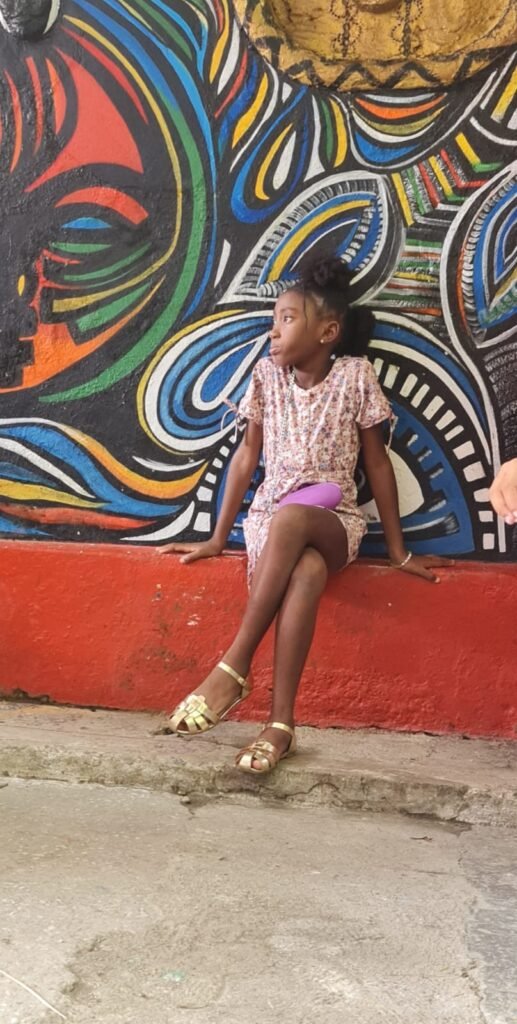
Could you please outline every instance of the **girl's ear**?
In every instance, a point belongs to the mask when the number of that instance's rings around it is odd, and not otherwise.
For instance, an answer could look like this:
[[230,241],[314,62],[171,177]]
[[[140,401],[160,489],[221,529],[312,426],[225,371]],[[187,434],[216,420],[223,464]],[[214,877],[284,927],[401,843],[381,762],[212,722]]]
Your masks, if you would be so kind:
[[337,320],[333,319],[328,322],[322,333],[321,340],[321,344],[335,344],[339,336],[341,329],[341,323]]

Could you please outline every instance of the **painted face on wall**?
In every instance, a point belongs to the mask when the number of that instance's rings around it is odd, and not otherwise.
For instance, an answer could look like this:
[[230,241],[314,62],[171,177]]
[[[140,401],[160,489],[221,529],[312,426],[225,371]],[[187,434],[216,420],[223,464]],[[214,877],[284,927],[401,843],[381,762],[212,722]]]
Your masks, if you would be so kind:
[[[138,334],[145,322],[148,303],[164,285],[163,261],[175,229],[176,204],[170,178],[168,173],[164,140],[137,84],[97,42],[66,25],[59,26],[43,49],[22,44],[9,54],[0,76],[0,107],[4,126],[0,178],[3,209],[8,212],[2,228],[3,272],[0,282],[2,317],[0,355],[0,388],[9,391],[37,386],[66,370],[112,341],[123,347],[122,333],[130,328]],[[143,183],[151,172],[157,187],[151,190]]]

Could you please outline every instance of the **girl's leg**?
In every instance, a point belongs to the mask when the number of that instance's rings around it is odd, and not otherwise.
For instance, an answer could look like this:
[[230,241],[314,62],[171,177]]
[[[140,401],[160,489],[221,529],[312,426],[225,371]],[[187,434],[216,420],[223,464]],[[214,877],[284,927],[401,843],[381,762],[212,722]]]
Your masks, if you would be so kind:
[[268,538],[260,560],[260,573],[251,593],[241,626],[233,643],[225,655],[232,665],[231,658],[249,665],[256,649],[282,604],[293,572],[306,548],[313,548],[322,558],[328,571],[336,572],[346,564],[348,553],[346,532],[337,516],[327,510],[315,507],[299,505],[289,505],[279,510],[272,519]]
[[[320,598],[326,585],[329,573],[322,555],[315,548],[307,547],[292,572],[289,584],[276,620],[276,628],[272,707],[270,720],[294,726],[294,706],[299,683],[314,634]],[[291,738],[282,730],[267,728],[260,735],[261,739],[267,740],[282,752],[287,749]]]
[[307,547],[293,570],[287,591],[277,616],[276,627],[271,720],[276,720],[294,726],[294,704],[301,676],[314,634],[320,599],[325,587],[329,573],[322,555],[315,548]]
[[[328,571],[337,571],[346,564],[348,554],[346,533],[337,516],[327,510],[310,506],[290,505],[279,510],[272,519],[268,537],[258,564],[253,585],[241,626],[233,643],[223,656],[223,660],[244,676],[248,673],[254,652],[280,608],[287,593],[293,571],[308,546],[320,555]],[[237,693],[237,685],[220,670],[214,668],[197,692],[202,692],[210,706],[218,713]]]

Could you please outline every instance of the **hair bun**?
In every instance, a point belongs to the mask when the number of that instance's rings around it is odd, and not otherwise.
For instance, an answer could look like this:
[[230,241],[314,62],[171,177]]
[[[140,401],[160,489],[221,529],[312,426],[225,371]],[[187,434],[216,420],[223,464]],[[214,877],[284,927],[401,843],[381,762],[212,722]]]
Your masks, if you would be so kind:
[[316,261],[303,268],[301,272],[301,281],[305,289],[320,291],[333,291],[346,293],[350,285],[353,275],[344,262],[335,256],[330,258]]

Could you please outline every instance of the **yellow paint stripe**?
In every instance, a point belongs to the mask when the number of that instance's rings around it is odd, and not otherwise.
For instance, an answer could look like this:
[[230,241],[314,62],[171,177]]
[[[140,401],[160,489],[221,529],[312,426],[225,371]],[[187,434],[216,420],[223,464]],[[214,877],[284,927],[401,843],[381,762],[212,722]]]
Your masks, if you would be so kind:
[[[159,289],[165,280],[165,274],[159,280],[151,289],[145,297],[127,314],[123,318],[120,322],[121,326],[126,325],[129,321],[139,314],[142,310],[149,302]],[[65,311],[65,307],[64,303],[74,301],[72,300],[55,300],[52,304],[52,308],[53,312]],[[59,310],[58,307],[61,302],[63,304]],[[70,306],[66,309],[71,309],[74,307]]]
[[67,493],[44,486],[30,484],[6,482],[0,479],[0,496],[26,502],[50,501],[54,504],[64,504],[75,507],[93,509],[102,507],[103,502],[94,502],[71,495]]
[[414,224],[414,219],[404,187],[401,176],[398,172],[393,174],[393,180],[406,223],[408,226]]
[[502,120],[502,119],[514,97],[517,90],[517,69],[515,69],[507,85],[497,103],[494,109],[492,117],[497,120]]
[[231,24],[229,13],[227,0],[222,0],[224,11],[224,22],[222,31],[215,47],[210,68],[209,77],[210,82],[213,82],[218,72],[229,37]]
[[435,281],[435,277],[427,274],[416,272],[403,271],[399,271],[395,274],[397,278],[426,282]]
[[460,149],[464,154],[472,165],[480,163],[480,159],[468,141],[464,133],[460,132],[456,137],[456,141]]
[[120,0],[121,3],[135,19],[141,22],[149,31],[153,32],[151,25],[128,3],[124,0]]
[[163,481],[149,479],[134,471],[129,469],[114,458],[106,448],[93,438],[69,426],[61,426],[62,431],[75,440],[94,456],[100,464],[118,480],[139,494],[157,498],[176,498],[185,494],[195,486],[206,469],[208,463],[205,463],[193,473],[176,481]]
[[[87,23],[79,19],[67,16],[66,20],[73,24],[86,34],[92,36],[106,49],[112,53],[128,72],[144,95],[151,108],[162,133],[166,149],[171,163],[176,189],[176,215],[172,239],[166,252],[137,277],[113,289],[110,294],[125,290],[129,287],[139,284],[154,274],[156,270],[168,263],[176,248],[180,232],[183,212],[183,194],[180,165],[172,139],[163,115],[152,93],[148,88],[143,79],[123,54],[113,44]],[[102,295],[96,294],[91,296],[91,302],[96,302]]]
[[267,172],[275,156],[282,144],[286,136],[290,131],[293,123],[289,123],[276,139],[261,166],[257,175],[256,188],[256,194],[257,198],[265,200],[270,198],[268,194],[264,191],[264,183]]
[[452,194],[452,188],[443,171],[436,157],[433,156],[429,158],[429,163],[433,170],[437,179],[441,185],[446,195],[449,196]]
[[[385,134],[401,137],[406,135],[410,136],[424,128],[434,121],[445,108],[441,107],[425,117],[410,122],[406,124],[394,123],[395,124],[383,123],[381,131]],[[363,115],[362,120],[372,128],[379,130],[378,122]]]
[[347,128],[342,109],[334,98],[330,98],[330,105],[333,111],[337,135],[337,142],[336,151],[334,159],[334,168],[342,164],[346,156],[348,146],[347,141]]
[[513,287],[517,284],[517,267],[510,271],[508,276],[501,284],[496,291],[493,298],[493,303],[494,305],[508,294],[513,291]]
[[234,132],[232,142],[232,149],[236,146],[243,136],[254,122],[262,106],[268,90],[268,80],[266,75],[264,74],[261,80],[257,95],[251,106],[241,117],[237,123]]
[[[292,239],[285,246],[279,254],[272,265],[268,276],[270,280],[277,280],[289,259],[295,250],[316,227],[335,216],[336,212],[336,208],[332,208],[323,211],[318,215],[310,220],[305,226],[295,233]],[[369,200],[350,200],[339,207],[340,211],[350,208],[357,209],[368,206]]]
[[206,325],[243,312],[242,309],[232,309],[212,314],[186,326],[165,342],[155,354],[145,371],[140,381],[137,392],[137,409],[140,426],[154,442],[166,450],[170,450],[155,438],[147,423],[144,411],[145,393],[152,374],[158,364],[169,349],[187,335]]

